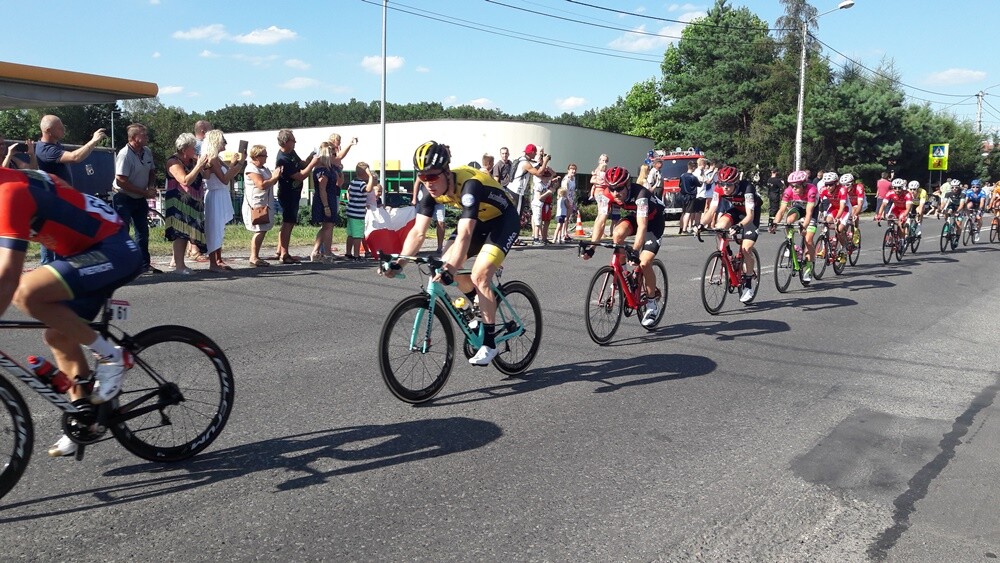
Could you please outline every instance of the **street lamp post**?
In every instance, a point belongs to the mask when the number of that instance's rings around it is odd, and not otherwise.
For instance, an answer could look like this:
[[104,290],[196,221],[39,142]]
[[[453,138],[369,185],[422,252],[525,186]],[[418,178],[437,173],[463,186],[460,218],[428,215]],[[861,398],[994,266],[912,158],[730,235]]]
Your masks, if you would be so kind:
[[804,20],[802,24],[801,49],[799,76],[799,85],[797,115],[795,147],[795,170],[801,170],[802,137],[803,129],[805,86],[806,57],[807,51],[808,23],[822,16],[838,10],[851,8],[855,4],[854,0],[843,0],[833,9]]

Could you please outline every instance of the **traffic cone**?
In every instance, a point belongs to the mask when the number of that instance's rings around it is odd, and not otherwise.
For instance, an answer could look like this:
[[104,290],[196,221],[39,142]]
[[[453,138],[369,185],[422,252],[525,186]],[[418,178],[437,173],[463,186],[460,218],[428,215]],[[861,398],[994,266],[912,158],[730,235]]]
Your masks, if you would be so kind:
[[575,233],[576,236],[587,236],[583,229],[582,220],[581,214],[578,211],[577,215],[577,219]]

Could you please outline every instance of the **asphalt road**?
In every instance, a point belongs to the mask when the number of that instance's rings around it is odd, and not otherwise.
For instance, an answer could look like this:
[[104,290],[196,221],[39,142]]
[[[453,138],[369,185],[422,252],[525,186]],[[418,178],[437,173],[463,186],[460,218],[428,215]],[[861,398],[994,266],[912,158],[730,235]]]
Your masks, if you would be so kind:
[[[0,502],[0,544],[4,560],[489,560],[976,561],[1000,555],[998,440],[996,314],[999,245],[982,244],[941,255],[931,235],[916,255],[883,267],[878,250],[882,232],[866,223],[861,262],[844,273],[778,295],[769,274],[780,236],[763,235],[759,244],[766,279],[755,305],[745,308],[732,295],[720,316],[710,317],[699,302],[700,272],[712,245],[689,237],[666,237],[662,253],[671,279],[667,314],[660,329],[649,334],[629,317],[609,346],[597,347],[586,335],[582,315],[584,287],[608,252],[585,264],[568,245],[514,251],[504,276],[527,281],[543,299],[544,337],[540,354],[524,379],[508,379],[493,368],[475,370],[458,362],[446,387],[433,403],[415,408],[394,399],[380,380],[375,353],[380,326],[393,303],[419,287],[414,268],[406,280],[382,280],[367,266],[339,264],[241,268],[229,276],[146,276],[119,292],[134,305],[131,331],[169,322],[189,325],[210,334],[226,351],[237,375],[236,407],[224,433],[209,449],[187,463],[160,466],[133,457],[111,440],[90,448],[83,462],[45,457],[45,449],[58,435],[58,420],[50,406],[30,397],[36,425],[35,457],[18,487]],[[4,350],[24,355],[41,351],[37,333],[5,333]],[[941,223],[929,219],[925,232],[937,232]]]

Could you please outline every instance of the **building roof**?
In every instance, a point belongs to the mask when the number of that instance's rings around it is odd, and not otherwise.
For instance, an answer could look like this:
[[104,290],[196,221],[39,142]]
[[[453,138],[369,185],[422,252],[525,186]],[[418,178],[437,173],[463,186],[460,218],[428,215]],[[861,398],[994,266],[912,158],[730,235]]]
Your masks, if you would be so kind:
[[0,61],[0,110],[38,107],[111,103],[117,100],[155,97],[158,92],[158,86],[154,83],[145,82],[25,65]]

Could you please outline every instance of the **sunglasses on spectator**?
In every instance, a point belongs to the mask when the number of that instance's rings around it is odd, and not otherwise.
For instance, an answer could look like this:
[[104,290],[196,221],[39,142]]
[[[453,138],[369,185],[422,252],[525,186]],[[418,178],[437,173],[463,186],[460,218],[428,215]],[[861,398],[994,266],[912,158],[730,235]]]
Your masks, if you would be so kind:
[[417,176],[421,181],[428,182],[432,182],[436,180],[443,175],[443,172],[438,172],[436,173],[421,173]]

